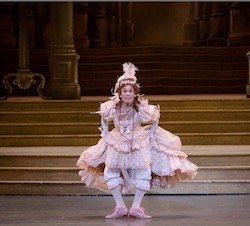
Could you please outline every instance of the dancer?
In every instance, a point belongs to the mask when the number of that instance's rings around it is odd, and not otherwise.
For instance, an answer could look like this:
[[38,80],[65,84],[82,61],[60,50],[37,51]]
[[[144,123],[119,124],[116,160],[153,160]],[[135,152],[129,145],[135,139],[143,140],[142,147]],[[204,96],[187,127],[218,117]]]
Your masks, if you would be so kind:
[[[115,200],[116,206],[111,214],[106,216],[106,218],[117,218],[125,216],[130,216],[138,218],[151,218],[150,215],[145,214],[145,210],[140,206],[145,193],[155,186],[166,188],[174,185],[178,182],[193,178],[196,175],[198,167],[187,159],[187,155],[182,150],[182,145],[179,137],[165,130],[158,125],[160,114],[160,110],[158,106],[150,105],[147,100],[140,95],[140,86],[137,82],[135,74],[139,69],[129,62],[123,64],[123,75],[119,77],[113,91],[113,96],[107,101],[101,104],[98,113],[101,117],[101,138],[97,144],[86,149],[81,155],[77,162],[77,166],[81,169],[79,173],[81,180],[85,183],[87,187],[93,187],[112,194]],[[134,192],[134,199],[131,208],[128,210],[123,200],[123,194]],[[114,127],[110,132],[108,125],[113,120]]]

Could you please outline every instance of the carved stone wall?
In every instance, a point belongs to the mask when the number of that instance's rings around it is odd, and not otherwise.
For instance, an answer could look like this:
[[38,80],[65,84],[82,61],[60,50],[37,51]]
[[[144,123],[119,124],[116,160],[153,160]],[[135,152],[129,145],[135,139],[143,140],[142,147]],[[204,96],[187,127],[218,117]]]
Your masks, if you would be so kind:
[[134,34],[134,41],[135,45],[160,45],[171,46],[182,45],[183,37],[183,25],[187,15],[189,4],[186,2],[179,3],[161,2],[156,3],[150,2],[144,3],[138,2],[133,4],[133,20],[135,25]]
[[[110,48],[118,46],[145,46],[150,45],[179,46],[183,45],[202,46],[235,46],[250,45],[250,28],[249,24],[250,16],[250,2],[223,3],[207,2],[110,2],[106,3],[102,2],[92,2],[82,3],[74,2],[74,19],[73,23],[74,29],[74,38],[76,49],[93,48]],[[51,33],[50,3],[34,2],[29,4],[28,10],[29,40],[29,48],[49,49]],[[11,3],[0,3],[0,47],[9,48],[16,48],[18,36],[17,28],[18,2]]]
[[[195,15],[189,13],[187,22],[185,22],[184,27],[190,22],[197,23],[198,41],[193,36],[193,40],[183,40],[184,45],[192,43],[193,46],[197,45],[200,46],[250,46],[250,27],[249,23],[250,19],[250,2],[236,2],[232,3],[222,2],[209,2],[205,3],[201,2],[196,2],[195,4],[199,5],[199,16],[195,17]],[[194,31],[190,28],[189,30],[185,30],[185,32],[190,33]],[[195,3],[189,3],[191,8]]]

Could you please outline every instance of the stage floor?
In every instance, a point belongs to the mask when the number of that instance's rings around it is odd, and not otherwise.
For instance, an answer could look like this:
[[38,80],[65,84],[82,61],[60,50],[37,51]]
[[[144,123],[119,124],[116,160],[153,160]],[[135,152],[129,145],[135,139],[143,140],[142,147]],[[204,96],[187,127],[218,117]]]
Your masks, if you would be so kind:
[[[250,217],[250,195],[146,195],[143,200],[142,206],[146,207],[146,213],[152,215],[153,218],[148,220],[127,218],[107,220],[103,217],[111,212],[114,204],[113,196],[0,196],[0,225],[9,226],[88,226],[196,226],[248,226]],[[124,199],[129,209],[132,202],[133,196],[125,196]]]

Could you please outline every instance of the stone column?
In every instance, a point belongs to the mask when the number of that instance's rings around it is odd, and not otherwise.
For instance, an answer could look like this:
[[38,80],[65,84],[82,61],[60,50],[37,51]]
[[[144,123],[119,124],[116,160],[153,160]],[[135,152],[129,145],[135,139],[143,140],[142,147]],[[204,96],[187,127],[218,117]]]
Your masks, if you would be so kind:
[[50,38],[51,34],[50,33],[51,27],[50,8],[50,4],[48,3],[43,3],[39,2],[34,4],[35,25],[35,33],[36,47],[39,48],[49,48],[51,43],[50,42]]
[[183,45],[186,46],[195,46],[197,45],[198,31],[198,26],[196,20],[195,22],[194,13],[194,3],[192,2],[189,3],[189,8],[188,17],[187,17],[183,27]]
[[207,41],[208,46],[226,46],[227,44],[227,32],[228,34],[227,27],[226,9],[226,5],[227,4],[219,2],[221,3],[212,3],[213,5],[212,14],[210,15],[209,24],[209,37]]
[[246,87],[246,93],[248,98],[250,98],[250,51],[246,54],[248,58],[248,63],[249,67],[248,71],[249,75],[249,79],[248,83]]
[[108,21],[107,32],[108,46],[111,47],[116,47],[117,45],[117,26],[116,9],[116,3],[110,2],[108,3],[107,4],[107,15]]
[[74,47],[73,28],[73,9],[72,2],[65,2],[63,3],[51,3],[51,44],[50,48],[49,71],[49,82],[46,88],[46,97],[50,99],[80,99],[81,96],[80,91],[80,87],[78,83],[78,64],[79,56],[76,52]]
[[13,18],[14,10],[14,4],[12,3],[0,3],[0,46],[3,47],[8,48],[12,48],[16,47],[17,41],[13,34],[13,30],[14,16]]
[[27,24],[28,28],[27,26],[28,32],[28,45],[30,48],[34,48],[36,46],[35,35],[35,20],[34,16],[33,3],[27,3]]
[[201,5],[202,9],[201,8],[202,12],[201,17],[199,21],[199,32],[198,45],[201,46],[206,46],[207,44],[207,40],[209,36],[209,20],[211,12],[211,9],[212,3],[206,2],[208,3],[198,3]]
[[249,3],[241,2],[236,2],[231,5],[230,12],[230,33],[228,36],[228,45],[231,46],[249,46],[250,44],[250,7]]
[[122,46],[122,21],[121,6],[121,2],[117,2],[116,5],[116,10],[117,26],[117,46]]
[[123,8],[122,10],[123,14],[122,16],[123,20],[122,27],[122,31],[123,45],[126,46],[132,46],[134,43],[134,24],[132,20],[132,3],[130,2],[125,2],[122,4]]
[[89,39],[87,35],[87,29],[88,11],[88,5],[85,3],[73,3],[73,21],[74,39],[75,47],[77,50],[80,49],[84,49],[89,47]]
[[91,41],[91,46],[95,48],[102,48],[107,47],[108,43],[107,38],[107,24],[106,7],[105,3],[94,3],[93,6],[93,16],[92,20],[93,30],[93,35]]

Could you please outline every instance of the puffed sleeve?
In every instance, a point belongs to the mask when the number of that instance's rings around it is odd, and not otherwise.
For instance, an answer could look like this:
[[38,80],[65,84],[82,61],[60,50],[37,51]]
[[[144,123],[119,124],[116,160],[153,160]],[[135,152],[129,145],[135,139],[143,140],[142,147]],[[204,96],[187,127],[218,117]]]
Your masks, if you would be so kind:
[[160,111],[159,106],[152,105],[148,104],[148,100],[143,99],[139,105],[139,119],[141,123],[149,123],[151,124],[155,122],[158,122],[160,117]]
[[110,100],[108,101],[107,101],[103,103],[101,103],[100,108],[100,110],[96,113],[99,113],[104,120],[108,121],[112,121],[114,119],[116,112],[116,107],[114,101]]

